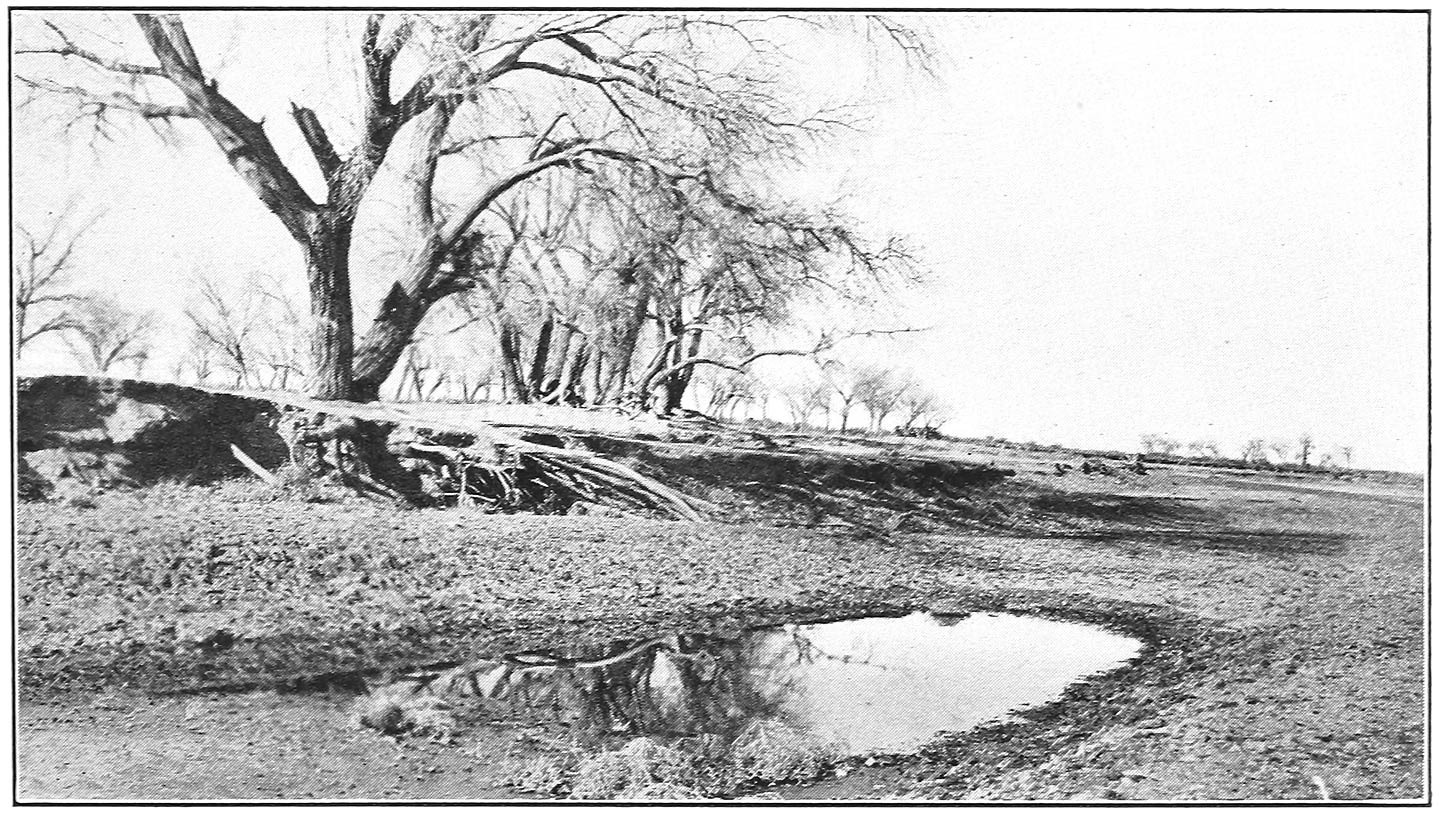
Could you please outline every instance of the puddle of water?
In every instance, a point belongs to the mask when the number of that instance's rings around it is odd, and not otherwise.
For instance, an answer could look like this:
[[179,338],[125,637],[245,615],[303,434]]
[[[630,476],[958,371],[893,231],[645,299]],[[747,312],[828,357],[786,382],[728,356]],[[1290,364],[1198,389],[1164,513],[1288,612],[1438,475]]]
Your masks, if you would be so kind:
[[913,751],[941,731],[962,731],[1006,716],[1010,711],[1054,700],[1073,681],[1120,665],[1138,654],[1140,642],[1093,626],[1005,614],[940,617],[918,613],[898,618],[876,618],[755,630],[732,638],[693,634],[617,643],[601,655],[515,654],[504,660],[472,665],[463,685],[496,719],[556,722],[576,734],[599,738],[609,734],[673,736],[711,733],[729,738],[759,719],[777,719],[853,753]]
[[1118,666],[1138,654],[1140,642],[1096,627],[1006,614],[979,614],[956,620],[919,613],[900,618],[875,618],[798,627],[789,631],[756,633],[755,650],[765,653],[775,666],[766,682],[788,686],[781,705],[783,718],[815,734],[842,743],[855,753],[914,750],[941,731],[962,731],[1003,717],[1013,710],[1054,700],[1072,681]]

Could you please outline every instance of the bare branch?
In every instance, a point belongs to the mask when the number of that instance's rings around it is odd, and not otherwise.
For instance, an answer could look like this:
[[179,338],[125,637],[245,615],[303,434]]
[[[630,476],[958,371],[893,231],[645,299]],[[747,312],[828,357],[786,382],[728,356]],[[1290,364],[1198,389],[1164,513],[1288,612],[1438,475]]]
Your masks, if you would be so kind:
[[67,85],[45,79],[34,79],[23,76],[16,76],[17,81],[26,86],[39,91],[68,96],[76,99],[82,110],[90,115],[100,116],[110,109],[138,115],[145,119],[186,119],[195,118],[193,111],[187,106],[155,103],[140,99],[133,94],[121,91],[98,92],[83,87]]
[[307,240],[311,217],[318,208],[281,160],[261,125],[246,116],[218,90],[218,84],[204,74],[181,21],[174,15],[137,14],[136,19],[167,77],[184,96],[194,117],[204,125],[233,168],[297,239]]
[[149,354],[153,315],[128,311],[112,299],[97,295],[84,297],[76,313],[70,338],[72,353],[92,372],[106,375],[115,365],[127,362],[142,362]]
[[158,66],[148,66],[135,64],[103,56],[79,46],[60,28],[48,20],[42,20],[43,24],[53,32],[61,41],[62,45],[54,48],[26,49],[17,49],[16,54],[49,54],[63,57],[77,57],[109,71],[134,75],[164,77],[164,71]]
[[334,178],[341,165],[341,160],[329,137],[314,111],[308,108],[291,103],[291,112],[321,170],[323,177],[328,181]]

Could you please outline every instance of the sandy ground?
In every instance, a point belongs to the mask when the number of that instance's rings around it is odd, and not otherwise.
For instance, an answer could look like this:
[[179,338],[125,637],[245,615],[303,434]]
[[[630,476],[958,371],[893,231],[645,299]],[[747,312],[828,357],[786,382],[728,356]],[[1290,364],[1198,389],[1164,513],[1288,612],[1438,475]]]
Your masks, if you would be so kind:
[[[1051,477],[1079,514],[1094,506],[1108,533],[1050,538],[961,532],[856,540],[842,535],[594,518],[467,518],[436,511],[407,516],[404,525],[371,508],[226,502],[191,505],[188,495],[104,498],[96,508],[21,505],[18,520],[22,690],[18,726],[20,800],[221,798],[418,799],[512,797],[500,783],[508,761],[527,750],[509,731],[476,731],[459,747],[391,740],[351,726],[344,693],[159,693],[200,675],[212,684],[273,686],[291,675],[457,656],[475,647],[541,643],[547,639],[639,635],[702,623],[722,628],[795,616],[811,619],[922,607],[957,610],[1004,609],[1100,622],[1146,640],[1137,664],[1072,687],[1060,702],[1029,712],[1024,720],[942,739],[915,757],[880,757],[840,779],[782,792],[801,798],[902,797],[1008,799],[1413,799],[1424,796],[1426,563],[1422,496],[1417,488],[1157,468],[1144,478]],[[212,553],[178,568],[161,604],[132,585],[91,597],[97,575],[147,567],[124,559],[178,544]],[[254,647],[180,649],[210,630],[237,633]],[[353,562],[378,578],[356,588]],[[356,639],[356,625],[378,615],[384,620]],[[294,602],[266,602],[261,591],[280,592]]]

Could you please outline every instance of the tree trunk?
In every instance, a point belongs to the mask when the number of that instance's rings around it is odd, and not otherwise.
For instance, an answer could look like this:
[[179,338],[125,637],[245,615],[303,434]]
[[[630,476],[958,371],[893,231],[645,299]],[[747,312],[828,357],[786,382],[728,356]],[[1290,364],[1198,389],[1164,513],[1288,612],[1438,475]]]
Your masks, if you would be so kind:
[[606,356],[603,347],[597,347],[593,356],[592,366],[593,370],[593,382],[590,397],[590,404],[605,404],[608,400],[609,382],[605,374],[606,366]]
[[522,382],[521,371],[522,366],[519,328],[507,317],[502,317],[498,341],[499,360],[502,382],[502,400],[511,398],[520,402],[529,402],[529,396]]
[[[561,373],[559,390],[561,403],[566,403],[570,398],[569,394],[574,393],[580,402],[584,402],[583,393],[585,387],[583,379],[590,355],[589,346],[586,340],[582,335],[568,363],[562,358],[563,369]],[[566,345],[570,344],[571,331],[567,336]]]
[[568,376],[571,344],[575,333],[574,328],[561,322],[558,340],[552,343],[552,349],[543,380],[547,384],[554,382],[555,386],[553,392],[547,394],[547,401],[557,404],[565,403],[565,392],[569,382]]
[[424,317],[433,299],[420,288],[419,276],[425,271],[417,267],[402,279],[395,282],[381,304],[378,315],[355,351],[353,397],[357,401],[374,401],[378,399],[380,387],[390,376]]
[[678,374],[669,376],[662,384],[661,391],[661,402],[658,406],[657,413],[666,417],[681,408],[681,404],[688,382]]
[[[613,401],[624,401],[627,389],[637,382],[633,374],[634,358],[650,301],[650,277],[644,276],[630,287],[632,300],[625,322],[620,331],[614,354],[609,360],[610,372],[604,394]],[[646,395],[636,394],[643,399]]]
[[438,103],[417,118],[405,175],[412,198],[408,217],[418,220],[408,254],[398,277],[383,300],[374,321],[355,351],[353,396],[358,401],[374,401],[432,305],[444,297],[473,285],[469,243],[463,240],[443,241],[434,218],[432,196],[432,186],[439,155],[439,147],[450,121],[450,105]]
[[545,393],[545,377],[547,370],[553,332],[555,322],[553,317],[547,314],[544,319],[539,330],[532,358],[528,376],[528,389],[533,399],[542,399]]
[[[681,408],[681,402],[694,375],[694,367],[690,366],[671,373],[660,383],[661,395],[661,402],[658,409],[659,415],[668,415]],[[672,337],[668,342],[674,345],[673,360],[665,360],[664,367],[682,363],[699,355],[703,334],[699,329],[685,330],[681,325],[671,324]],[[685,342],[685,334],[689,334],[689,343]]]
[[315,398],[325,400],[343,400],[353,398],[352,367],[354,356],[353,318],[348,263],[353,222],[328,210],[315,218],[304,251],[311,310],[311,372],[308,391]]

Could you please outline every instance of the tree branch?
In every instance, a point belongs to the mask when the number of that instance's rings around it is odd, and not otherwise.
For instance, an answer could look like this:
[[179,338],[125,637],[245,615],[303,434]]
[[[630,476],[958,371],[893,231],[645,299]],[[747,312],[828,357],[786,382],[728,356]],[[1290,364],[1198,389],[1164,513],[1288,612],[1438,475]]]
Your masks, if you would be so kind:
[[204,74],[181,21],[174,15],[136,14],[136,19],[167,77],[185,97],[194,117],[204,125],[231,165],[267,208],[277,216],[298,241],[308,242],[310,221],[317,207],[282,161],[260,124],[250,119],[218,90],[218,84]]
[[780,349],[757,352],[751,354],[739,362],[729,362],[710,357],[698,356],[691,357],[663,369],[647,378],[646,384],[662,382],[683,371],[697,365],[706,364],[738,372],[743,372],[756,361],[764,358],[778,356],[813,356],[825,349],[818,347],[814,349]]
[[22,76],[16,76],[17,81],[36,90],[75,97],[82,108],[89,108],[98,115],[110,109],[135,114],[146,120],[197,118],[188,106],[155,103],[140,99],[132,94],[119,91],[104,93],[76,86],[65,85],[49,80],[37,80]]
[[312,109],[291,103],[291,112],[327,182],[333,179],[341,164],[341,160],[322,124]]
[[44,49],[19,49],[16,54],[50,54],[62,57],[74,56],[111,71],[128,74],[163,77],[165,74],[159,66],[147,66],[130,63],[106,57],[79,46],[60,28],[48,20],[43,20],[43,24],[53,32],[62,42],[61,47]]
[[498,198],[517,184],[547,169],[571,162],[588,152],[595,152],[595,148],[582,144],[559,145],[503,175],[458,208],[455,213],[439,229],[439,245],[441,249],[447,248],[463,235],[474,221]]

